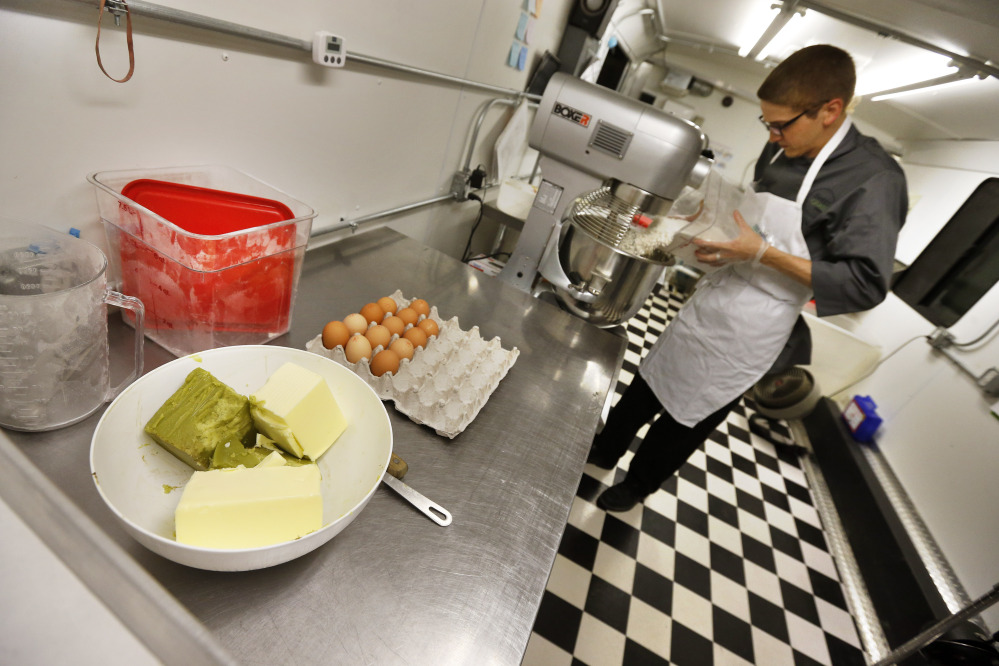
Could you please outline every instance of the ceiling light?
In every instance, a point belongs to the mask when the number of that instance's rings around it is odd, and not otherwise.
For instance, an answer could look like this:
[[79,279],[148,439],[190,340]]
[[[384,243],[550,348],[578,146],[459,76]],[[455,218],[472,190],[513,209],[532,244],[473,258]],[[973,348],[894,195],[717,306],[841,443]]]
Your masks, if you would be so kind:
[[[752,31],[747,27],[746,34],[751,35],[759,35],[755,42],[750,45],[747,40],[739,50],[739,56],[748,57],[761,61],[765,59],[769,46],[776,36],[797,16],[803,16],[806,10],[798,7],[798,0],[786,0],[779,4],[771,5],[770,10],[780,10],[775,13],[759,14],[758,23],[753,24]],[[762,33],[759,32],[762,26]]]
[[856,96],[869,96],[944,77],[959,72],[958,67],[951,59],[941,55],[913,48],[908,48],[903,51],[899,50],[883,54],[879,51],[874,59],[862,65],[858,60]]
[[959,70],[952,74],[945,76],[888,90],[873,94],[869,101],[875,102],[910,95],[930,92],[935,93],[958,85],[980,76],[978,73]]
[[737,43],[741,45],[737,53],[741,57],[747,57],[756,44],[778,14],[776,6],[771,6],[768,11],[754,11],[748,14],[746,19],[743,24],[741,32],[742,36]]

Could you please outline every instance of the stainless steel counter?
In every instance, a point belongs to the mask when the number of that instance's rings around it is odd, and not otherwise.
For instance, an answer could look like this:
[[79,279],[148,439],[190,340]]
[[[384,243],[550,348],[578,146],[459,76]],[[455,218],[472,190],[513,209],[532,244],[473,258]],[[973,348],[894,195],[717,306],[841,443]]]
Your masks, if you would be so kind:
[[[19,503],[63,560],[77,560],[77,572],[165,662],[169,645],[188,640],[195,646],[184,663],[224,661],[227,654],[242,664],[305,663],[384,664],[519,664],[522,658],[605,398],[624,354],[625,339],[595,327],[386,228],[307,252],[290,332],[272,343],[302,349],[325,325],[398,288],[407,298],[424,297],[445,317],[457,317],[463,330],[477,325],[483,338],[500,337],[504,348],[518,347],[520,357],[467,430],[449,441],[390,408],[396,450],[410,465],[406,482],[450,511],[455,521],[448,527],[438,527],[388,488],[380,488],[360,516],[343,532],[312,554],[270,569],[241,573],[205,572],[174,564],[144,549],[119,528],[98,495],[89,473],[89,441],[100,414],[61,431],[27,434],[0,430],[0,453],[15,463],[6,474],[26,487],[53,486],[43,500]],[[112,321],[112,346],[126,365],[129,331]],[[174,358],[153,343],[147,343],[146,371]],[[99,525],[91,539],[73,526],[86,526]]]

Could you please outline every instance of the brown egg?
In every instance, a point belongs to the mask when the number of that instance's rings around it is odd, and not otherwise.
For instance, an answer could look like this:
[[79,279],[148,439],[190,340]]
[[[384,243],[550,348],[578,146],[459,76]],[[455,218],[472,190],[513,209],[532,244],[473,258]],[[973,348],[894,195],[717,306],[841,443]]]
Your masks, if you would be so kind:
[[380,324],[376,324],[368,329],[365,334],[373,349],[379,346],[387,348],[391,340],[392,334],[386,326]]
[[372,373],[376,376],[381,376],[387,373],[392,375],[399,370],[400,358],[396,352],[389,349],[385,349],[375,354],[371,361],[370,368]]
[[366,318],[357,313],[352,313],[343,318],[343,322],[352,335],[358,333],[363,333],[368,328],[368,322]]
[[350,336],[350,332],[344,323],[340,321],[331,321],[323,328],[322,335],[322,343],[326,349],[332,349],[336,347],[345,345]]
[[382,308],[385,313],[390,314],[394,314],[398,307],[396,301],[390,297],[386,296],[377,300],[377,304]]
[[358,333],[351,336],[345,347],[345,354],[349,363],[357,363],[363,358],[370,358],[372,353],[372,348],[370,343],[366,337]]
[[428,337],[439,335],[439,328],[436,322],[429,317],[418,322],[417,326],[425,332]]
[[389,349],[397,353],[400,359],[412,359],[414,354],[415,348],[412,342],[405,338],[398,338],[390,344]]
[[385,311],[376,303],[372,302],[367,304],[361,308],[360,313],[369,323],[380,323],[384,317]]
[[399,317],[394,315],[390,315],[383,320],[382,325],[386,327],[392,335],[402,335],[406,327],[405,322]]
[[403,320],[406,325],[415,325],[419,318],[419,314],[411,308],[407,307],[399,310],[396,314],[396,316]]
[[415,311],[416,311],[418,315],[429,316],[430,312],[430,307],[427,301],[423,299],[416,299],[410,303],[409,307]]
[[409,340],[414,346],[425,347],[427,342],[427,334],[420,328],[415,326],[405,331],[402,338]]

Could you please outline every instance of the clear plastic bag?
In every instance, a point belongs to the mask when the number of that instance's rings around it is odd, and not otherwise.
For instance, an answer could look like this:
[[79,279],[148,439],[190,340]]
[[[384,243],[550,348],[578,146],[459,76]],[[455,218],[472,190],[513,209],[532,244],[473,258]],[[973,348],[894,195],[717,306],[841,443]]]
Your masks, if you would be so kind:
[[696,238],[714,241],[724,241],[734,239],[739,233],[739,228],[733,215],[737,209],[751,227],[755,225],[759,217],[759,208],[756,203],[754,191],[744,191],[712,169],[699,188],[684,188],[666,215],[654,218],[648,229],[644,230],[646,238],[634,240],[634,245],[653,248],[656,253],[672,254],[681,263],[706,273],[717,269],[697,261],[693,254],[698,247],[691,241]]
[[[677,233],[676,242],[688,242],[694,238],[702,238],[706,240],[729,240],[737,236],[739,231],[733,216],[735,210],[739,209],[745,193],[735,185],[727,181],[712,169],[700,188],[689,193],[681,193],[666,217],[675,219],[679,217],[688,223]],[[692,213],[688,212],[696,200],[698,208]]]

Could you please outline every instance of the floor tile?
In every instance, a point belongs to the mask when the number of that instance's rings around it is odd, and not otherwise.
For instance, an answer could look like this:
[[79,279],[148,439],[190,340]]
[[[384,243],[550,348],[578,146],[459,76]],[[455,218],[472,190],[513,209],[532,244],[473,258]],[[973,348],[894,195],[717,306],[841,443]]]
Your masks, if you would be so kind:
[[711,599],[711,582],[710,569],[704,565],[678,551],[676,557],[674,582],[706,599]]
[[643,601],[652,607],[666,614],[670,614],[673,609],[674,590],[675,586],[672,579],[663,576],[642,564],[637,564],[633,589],[634,597]]
[[543,596],[535,623],[534,632],[540,635],[552,644],[572,654],[575,648],[575,644],[583,614],[582,609],[569,603],[547,590]]
[[673,579],[675,563],[675,551],[673,547],[643,531],[640,535],[637,557],[637,562],[666,578]]
[[653,511],[646,507],[642,522],[642,532],[670,546],[675,545],[677,527],[674,514],[674,519],[670,519],[657,511]]
[[602,541],[598,549],[593,569],[593,574],[610,583],[629,595],[632,593],[632,586],[635,574],[636,560],[608,544]]
[[668,659],[670,653],[672,617],[636,597],[632,597],[628,621],[627,636],[646,649],[664,659]]
[[695,632],[707,640],[711,640],[713,635],[712,622],[712,615],[713,607],[710,600],[697,593],[677,583],[673,589],[673,605],[672,616],[674,623],[674,629],[679,623],[687,629]]
[[[746,587],[729,577],[712,570],[711,575],[711,600],[714,606],[724,609],[736,616],[744,619],[750,617],[749,598],[749,593]],[[835,622],[836,618],[830,616],[830,622]]]
[[781,606],[751,592],[749,594],[750,620],[754,626],[759,628],[781,641],[788,642],[789,638],[788,626],[785,612]]
[[559,553],[586,569],[592,570],[596,555],[596,551],[599,545],[599,540],[585,533],[569,523],[565,530],[559,548]]
[[749,591],[779,606],[783,603],[780,587],[780,579],[773,573],[748,560],[744,560],[744,568],[746,579],[746,586]]
[[785,639],[778,638],[755,625],[752,629],[754,652],[757,665],[778,666],[795,666],[793,653],[792,649]]
[[556,560],[546,589],[577,608],[582,608],[585,603],[587,591],[592,574],[590,570],[581,566],[560,554],[556,556]]
[[678,666],[703,666],[710,663],[713,655],[713,642],[679,622],[674,620],[672,630],[671,661]]
[[787,613],[786,618],[789,635],[789,643],[793,649],[799,652],[821,664],[830,664],[830,656],[824,633],[818,626],[792,613]]
[[678,525],[676,535],[675,550],[698,562],[708,563],[710,559],[711,542],[707,535],[707,529],[705,529],[705,535],[688,528],[683,525]]
[[720,574],[741,587],[745,588],[745,578],[744,559],[740,556],[732,552],[716,542],[712,542],[710,546],[710,555],[709,559],[711,572]]
[[606,512],[598,508],[595,504],[577,496],[574,501],[570,509],[570,513],[568,523],[588,535],[598,540],[603,529],[603,525],[606,518]]
[[572,666],[573,662],[572,653],[563,649],[534,632],[530,638],[524,655],[523,664],[530,664],[552,666]]
[[586,613],[600,620],[623,634],[626,630],[631,595],[621,590],[598,576],[591,578],[584,609]]
[[591,615],[583,615],[579,635],[574,654],[576,658],[587,664],[614,664],[623,663],[625,643],[626,637],[624,633],[611,627]]
[[714,642],[720,645],[747,662],[752,664],[755,660],[752,637],[751,626],[747,621],[714,605],[712,618]]
[[824,631],[851,645],[859,645],[859,638],[855,624],[849,612],[820,598],[815,598],[816,609],[820,619],[819,623]]

